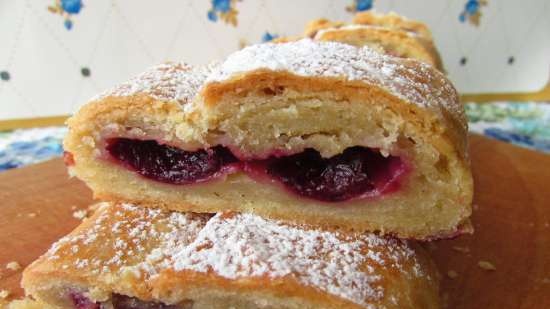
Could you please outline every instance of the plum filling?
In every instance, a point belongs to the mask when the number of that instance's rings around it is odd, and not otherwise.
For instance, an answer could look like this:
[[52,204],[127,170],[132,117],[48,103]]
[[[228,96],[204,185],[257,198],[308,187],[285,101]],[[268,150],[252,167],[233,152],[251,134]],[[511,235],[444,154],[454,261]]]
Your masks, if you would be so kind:
[[300,196],[326,202],[339,202],[357,198],[378,196],[398,189],[400,177],[407,169],[405,163],[398,156],[383,156],[376,150],[359,146],[347,148],[343,153],[329,158],[322,158],[319,152],[310,148],[300,153],[278,157],[273,156],[266,159],[239,160],[228,148],[218,146],[204,150],[186,151],[151,140],[139,140],[122,138],[108,139],[106,150],[117,162],[147,178],[171,184],[188,184],[205,181],[240,169],[256,179],[266,179],[280,183],[288,190]]
[[109,304],[94,302],[82,294],[80,293],[71,293],[70,298],[75,308],[76,309],[101,309],[105,308],[122,309],[187,309],[192,307],[192,302],[189,302],[183,305],[168,305],[158,302],[143,301],[136,298],[118,294],[113,294]]

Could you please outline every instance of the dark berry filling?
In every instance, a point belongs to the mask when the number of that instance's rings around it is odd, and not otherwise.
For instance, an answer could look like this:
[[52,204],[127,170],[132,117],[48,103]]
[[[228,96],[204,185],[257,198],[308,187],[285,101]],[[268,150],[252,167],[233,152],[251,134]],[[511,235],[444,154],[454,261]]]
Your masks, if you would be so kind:
[[94,302],[85,296],[81,293],[72,292],[69,296],[72,302],[75,307],[75,309],[100,309],[100,304]]
[[219,146],[204,150],[200,150],[191,152],[182,150],[171,146],[160,144],[153,140],[137,140],[121,138],[108,140],[107,151],[117,160],[138,173],[143,176],[151,179],[167,183],[176,184],[186,184],[204,181],[209,179],[219,172],[225,166],[238,161],[227,148]]
[[239,161],[228,148],[218,146],[208,149],[189,152],[167,145],[163,145],[151,140],[137,140],[122,138],[108,140],[106,148],[112,158],[145,177],[170,184],[189,184],[208,180],[239,169],[257,178],[266,178],[277,181],[290,191],[300,196],[326,202],[339,202],[361,197],[374,197],[398,189],[400,177],[406,170],[406,165],[398,156],[383,156],[376,150],[360,146],[347,148],[343,153],[329,158],[324,158],[315,150],[309,149],[297,154],[258,160],[249,160]]
[[376,180],[381,176],[379,166],[387,166],[387,161],[393,159],[383,157],[380,153],[364,147],[353,147],[347,149],[341,154],[325,159],[316,150],[308,149],[301,153],[274,160],[267,165],[266,171],[272,177],[278,180],[297,194],[319,200],[331,202],[343,201],[357,197],[377,189]]
[[112,304],[114,309],[179,309],[182,307],[175,305],[166,305],[162,303],[156,302],[148,302],[142,301],[136,298],[117,294],[113,294],[112,299]]
[[76,309],[100,309],[104,308],[123,309],[186,309],[191,308],[192,302],[185,303],[184,305],[168,305],[158,302],[142,301],[136,298],[118,294],[113,294],[111,298],[110,306],[106,304],[95,303],[81,293],[74,292],[70,294],[70,298],[74,305]]

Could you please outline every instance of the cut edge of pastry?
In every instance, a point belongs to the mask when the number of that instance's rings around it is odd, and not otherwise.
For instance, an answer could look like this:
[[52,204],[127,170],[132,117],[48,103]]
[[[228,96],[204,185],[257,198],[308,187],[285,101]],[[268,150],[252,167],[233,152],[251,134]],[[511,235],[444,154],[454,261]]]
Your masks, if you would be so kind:
[[[218,211],[222,209],[250,212],[276,219],[284,219],[302,223],[306,222],[361,231],[369,230],[400,237],[420,239],[448,237],[471,230],[459,228],[466,224],[470,215],[473,185],[469,166],[464,115],[453,112],[459,104],[456,92],[439,72],[417,62],[389,57],[382,61],[394,61],[396,70],[403,70],[405,75],[440,93],[438,97],[426,92],[426,100],[442,100],[456,107],[440,106],[432,102],[421,106],[396,96],[394,92],[407,90],[378,85],[374,82],[322,76],[300,76],[291,72],[259,69],[233,74],[227,79],[208,81],[195,99],[182,105],[174,100],[158,99],[141,92],[128,96],[109,96],[87,105],[69,121],[70,130],[64,144],[76,163],[68,168],[92,188],[96,197],[137,203],[181,211]],[[276,186],[259,183],[242,172],[225,175],[218,181],[205,182],[199,185],[178,186],[148,180],[104,158],[105,136],[126,137],[138,139],[159,139],[164,143],[190,151],[223,144],[240,158],[263,158],[274,152],[292,154],[312,147],[324,157],[330,157],[356,145],[378,150],[385,155],[399,156],[412,163],[413,169],[401,191],[391,194],[371,205],[367,202],[350,200],[337,207],[295,197]],[[415,68],[423,74],[416,76],[407,71]]]
[[12,300],[12,301],[4,303],[0,302],[0,308],[5,309],[63,309],[63,308],[35,300],[29,297],[24,298]]

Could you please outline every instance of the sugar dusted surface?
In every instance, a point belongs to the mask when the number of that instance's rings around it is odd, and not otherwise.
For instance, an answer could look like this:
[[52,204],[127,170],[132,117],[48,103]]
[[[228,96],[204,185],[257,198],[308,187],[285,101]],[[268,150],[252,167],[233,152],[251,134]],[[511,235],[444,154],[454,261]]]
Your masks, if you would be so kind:
[[131,273],[145,282],[154,278],[164,270],[207,272],[229,279],[253,277],[264,277],[275,278],[290,277],[302,284],[364,306],[381,299],[384,295],[381,270],[390,268],[409,276],[422,276],[421,268],[413,250],[403,241],[383,238],[370,234],[344,234],[289,225],[248,214],[220,213],[213,216],[171,212],[143,208],[128,204],[111,206],[104,203],[95,216],[84,222],[89,226],[62,239],[52,246],[44,258],[56,263],[63,269],[74,269],[77,273],[90,272],[98,277],[112,278],[113,274]]
[[139,94],[146,94],[158,100],[169,101],[176,101],[182,104],[188,103],[193,99],[209,73],[215,64],[201,67],[194,67],[182,62],[178,62],[174,63],[168,62],[153,67],[142,73],[136,77],[113,88],[91,100],[98,100],[106,97],[113,96],[124,97]]
[[234,53],[212,71],[206,81],[206,87],[211,83],[228,81],[244,73],[256,70],[265,69],[275,71],[285,71],[299,76],[310,77],[321,77],[343,79],[349,81],[359,81],[382,88],[397,97],[423,108],[428,108],[438,113],[440,108],[455,116],[466,132],[467,124],[463,107],[459,101],[456,90],[443,74],[426,64],[410,59],[403,59],[381,54],[366,46],[360,48],[341,43],[316,41],[309,39],[304,39],[296,42],[280,43],[269,43],[250,46]]

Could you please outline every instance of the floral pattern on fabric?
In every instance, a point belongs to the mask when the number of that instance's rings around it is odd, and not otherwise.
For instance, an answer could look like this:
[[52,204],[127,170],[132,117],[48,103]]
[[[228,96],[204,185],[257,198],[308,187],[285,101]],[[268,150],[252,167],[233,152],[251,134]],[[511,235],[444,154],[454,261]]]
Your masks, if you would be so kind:
[[481,11],[481,7],[486,6],[487,4],[487,0],[468,0],[464,6],[463,10],[459,16],[459,20],[463,23],[468,22],[476,27],[480,25],[480,20],[482,15]]
[[277,36],[279,35],[272,33],[266,31],[262,37],[261,41],[264,43],[267,42],[271,41],[279,37]]
[[466,111],[469,121],[470,131],[500,140],[521,146],[541,151],[550,153],[550,102],[546,103],[538,102],[498,102],[482,104],[470,103],[465,105]]
[[61,156],[63,152],[62,144],[62,140],[67,131],[67,127],[46,127],[48,128],[21,129],[8,132],[0,132],[0,171],[1,171],[43,161],[56,157]]
[[346,11],[353,13],[365,11],[372,9],[374,0],[354,0],[352,4],[346,7]]
[[213,22],[217,22],[219,18],[226,23],[237,27],[238,22],[237,18],[238,14],[238,10],[235,8],[238,0],[211,0],[211,7],[207,14],[207,18]]
[[67,30],[71,30],[73,26],[73,22],[71,18],[74,15],[79,14],[84,5],[83,4],[82,0],[55,0],[53,5],[48,6],[48,10],[52,13],[57,14],[63,17],[64,21],[64,25]]

